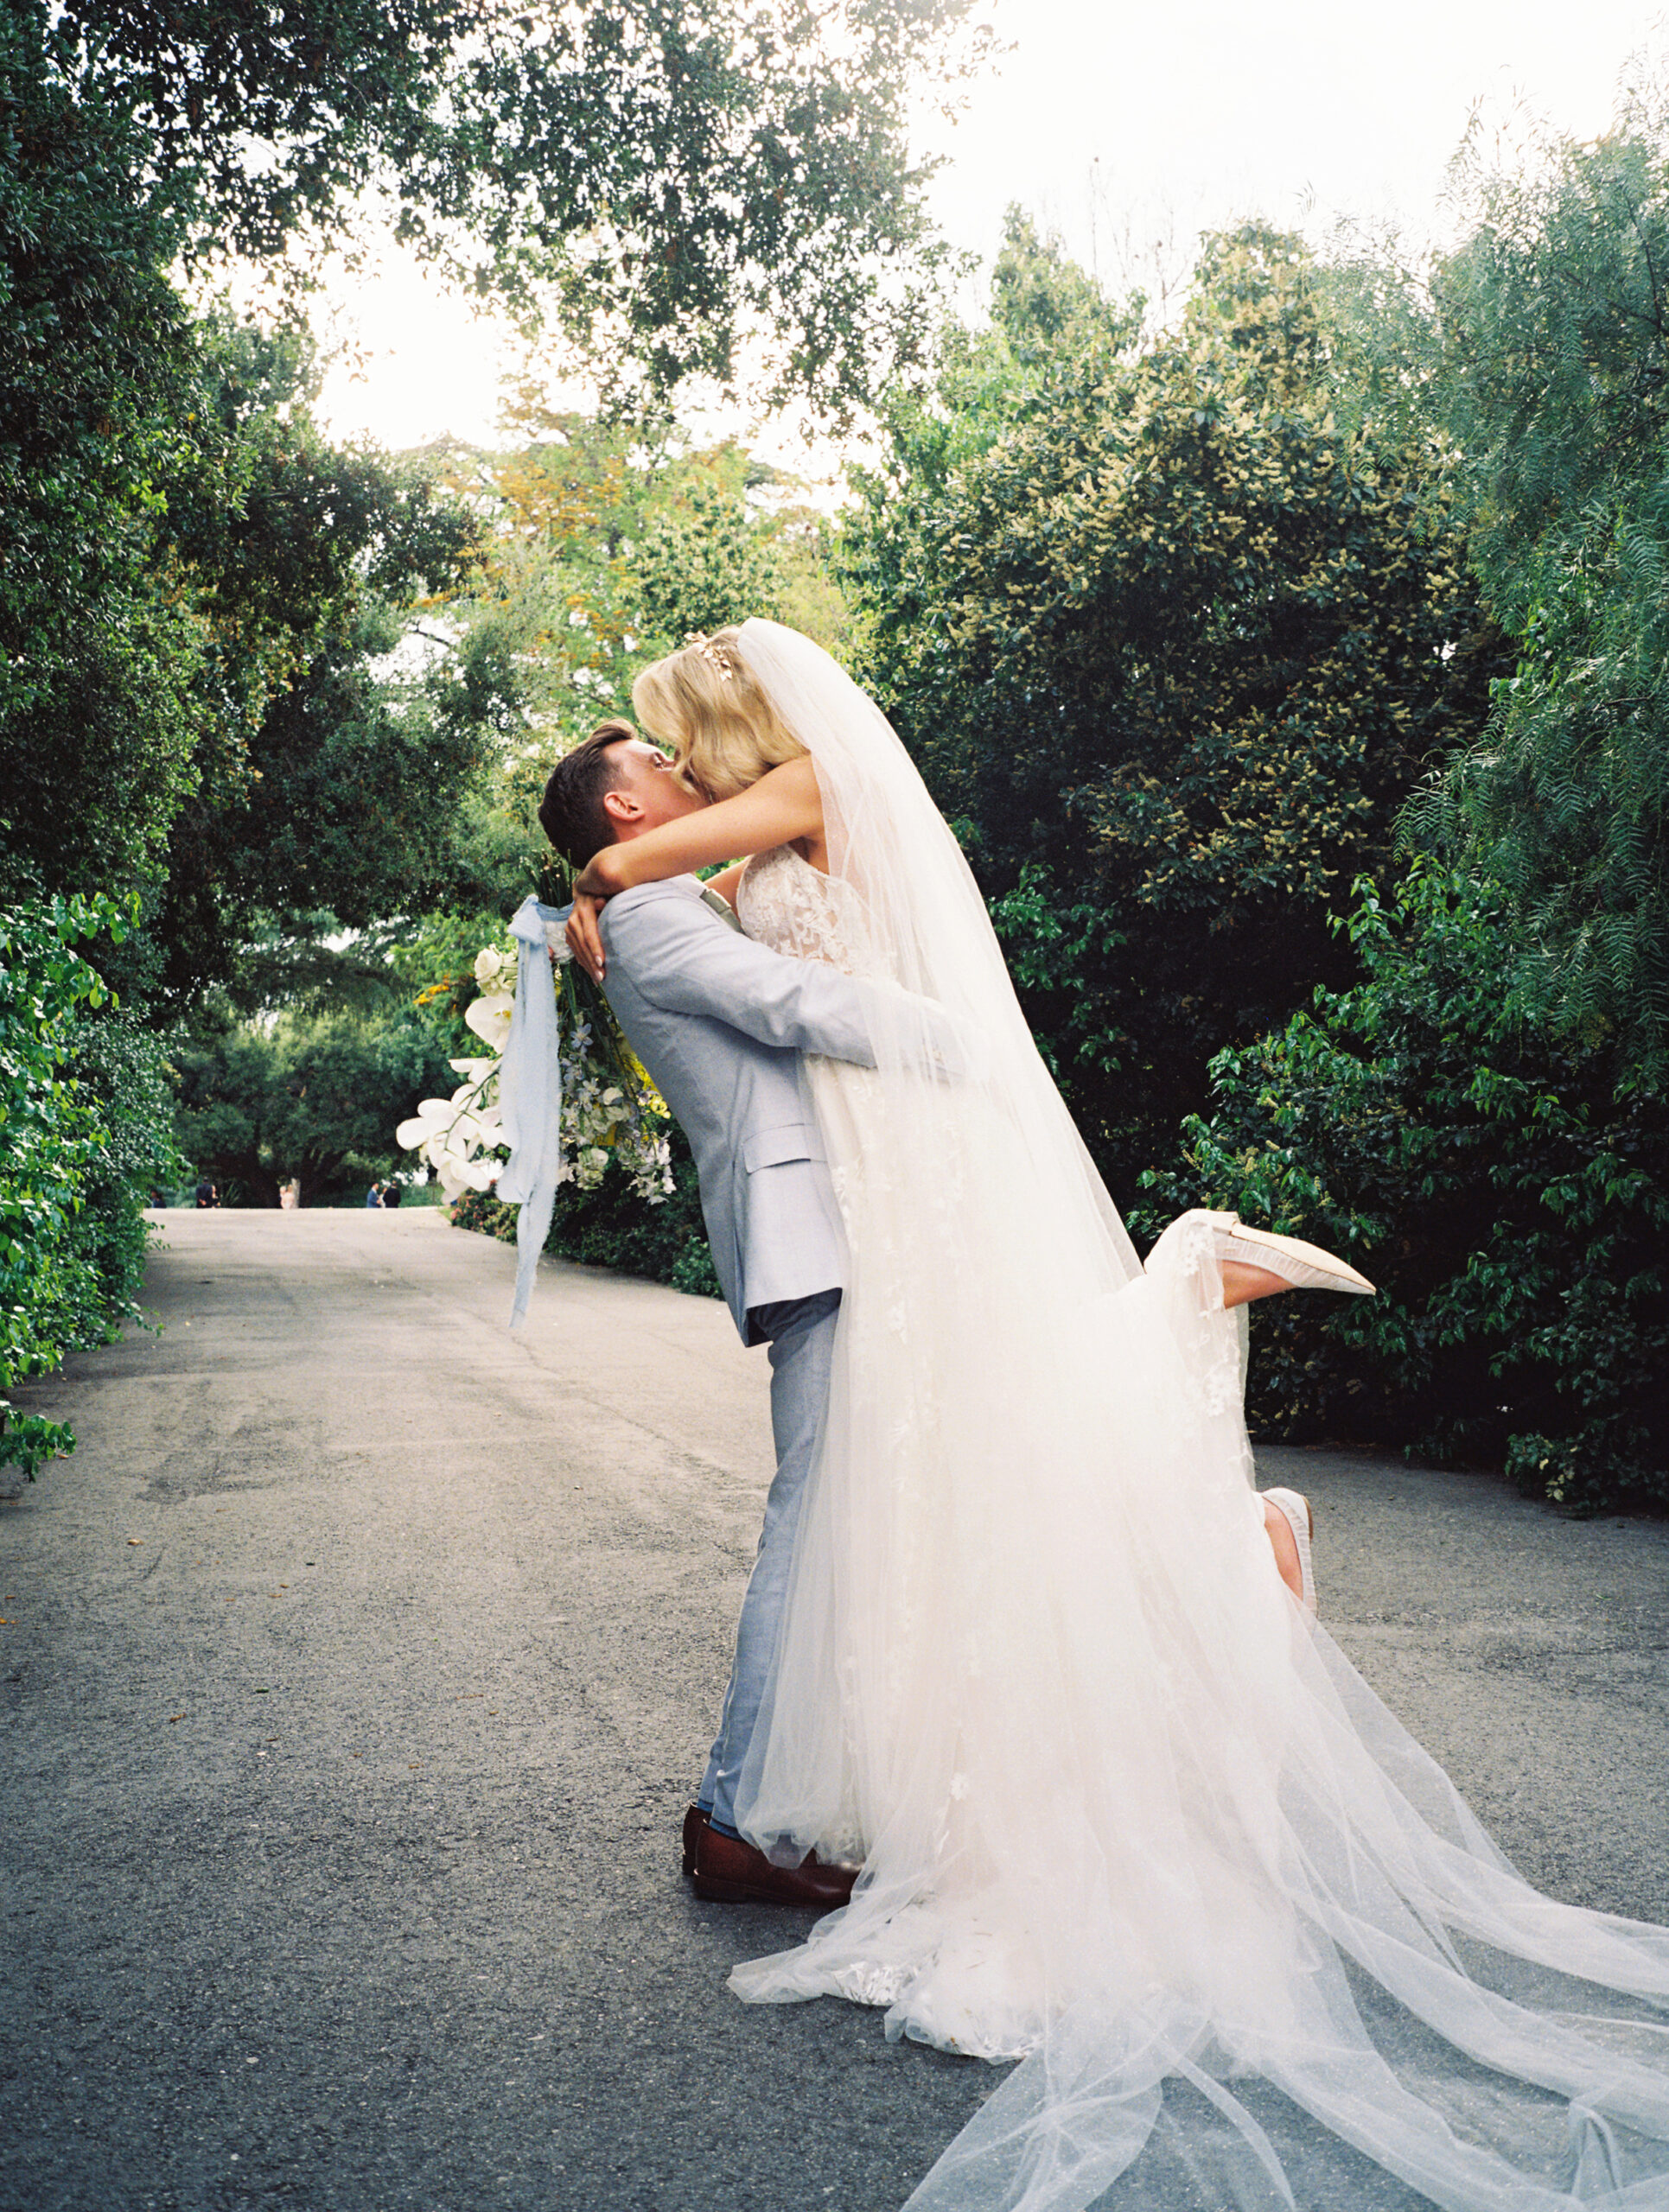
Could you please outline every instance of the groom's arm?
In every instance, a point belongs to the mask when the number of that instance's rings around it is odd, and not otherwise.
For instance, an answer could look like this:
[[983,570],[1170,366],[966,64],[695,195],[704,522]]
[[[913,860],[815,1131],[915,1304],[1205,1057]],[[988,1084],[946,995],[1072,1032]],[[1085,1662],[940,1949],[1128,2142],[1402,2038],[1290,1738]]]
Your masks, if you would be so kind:
[[958,1074],[964,1060],[947,1016],[933,1002],[849,978],[825,963],[779,954],[726,926],[687,893],[659,883],[619,895],[602,909],[602,923],[609,963],[623,962],[639,995],[663,1009],[721,1020],[761,1042],[873,1066],[871,1036],[879,1023],[895,1030],[901,1005],[919,1014],[935,1065],[946,1074]]

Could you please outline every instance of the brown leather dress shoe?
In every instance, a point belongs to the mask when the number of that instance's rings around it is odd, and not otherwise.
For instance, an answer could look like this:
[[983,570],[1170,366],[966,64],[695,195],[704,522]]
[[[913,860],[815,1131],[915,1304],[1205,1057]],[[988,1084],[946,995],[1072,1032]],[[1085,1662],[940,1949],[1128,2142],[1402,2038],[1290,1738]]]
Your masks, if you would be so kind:
[[829,1911],[848,1902],[858,1869],[821,1864],[813,1853],[796,1868],[777,1867],[753,1846],[702,1824],[695,1841],[692,1881],[698,1897],[714,1902],[784,1904]]
[[698,1838],[707,1824],[708,1815],[698,1805],[691,1805],[684,1816],[682,1830],[682,1872],[685,1878],[692,1876],[695,1869],[695,1854]]

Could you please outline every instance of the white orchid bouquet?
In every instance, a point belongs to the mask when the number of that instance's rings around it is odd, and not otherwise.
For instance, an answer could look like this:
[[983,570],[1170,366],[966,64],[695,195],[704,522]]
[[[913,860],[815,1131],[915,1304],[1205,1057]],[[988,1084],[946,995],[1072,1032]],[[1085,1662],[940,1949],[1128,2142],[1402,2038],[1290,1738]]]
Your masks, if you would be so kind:
[[[602,994],[551,925],[547,932],[554,961],[562,1059],[562,1165],[557,1180],[596,1189],[613,1158],[639,1195],[656,1204],[673,1190],[667,1134],[668,1109],[621,1034]],[[433,1167],[449,1204],[467,1191],[490,1192],[507,1152],[499,1101],[499,1072],[514,1011],[515,957],[487,946],[473,963],[480,994],[467,1007],[463,1020],[488,1052],[449,1062],[462,1080],[448,1100],[428,1099],[396,1130],[397,1141]]]

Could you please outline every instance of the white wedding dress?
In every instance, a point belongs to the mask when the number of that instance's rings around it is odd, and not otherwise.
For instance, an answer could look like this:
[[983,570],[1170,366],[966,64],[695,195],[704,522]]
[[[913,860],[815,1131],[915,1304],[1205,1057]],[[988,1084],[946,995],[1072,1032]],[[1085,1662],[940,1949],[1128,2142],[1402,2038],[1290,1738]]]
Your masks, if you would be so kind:
[[[881,982],[873,1069],[812,1060],[806,1072],[851,1250],[824,1448],[805,1502],[783,1630],[737,1816],[763,1849],[863,1860],[855,1898],[795,1949],[736,1969],[731,1985],[755,2003],[831,1995],[886,2008],[888,2031],[986,2058],[1022,2060],[909,2199],[912,2212],[1080,2212],[1092,2203],[1340,2207],[1430,2201],[1456,2212],[1669,2208],[1669,1931],[1551,1903],[1513,1874],[1448,1783],[1283,1587],[1264,1535],[1241,1412],[1239,1317],[1226,1314],[1208,1230],[1185,1217],[1142,1269],[1031,1043],[962,857],[883,718],[815,645],[772,624],[742,629],[747,665],[815,759],[829,826],[830,876],[784,848],[750,862],[738,896],[742,924],[760,942]],[[946,1007],[966,1046],[966,1065],[937,1071],[910,993]]]

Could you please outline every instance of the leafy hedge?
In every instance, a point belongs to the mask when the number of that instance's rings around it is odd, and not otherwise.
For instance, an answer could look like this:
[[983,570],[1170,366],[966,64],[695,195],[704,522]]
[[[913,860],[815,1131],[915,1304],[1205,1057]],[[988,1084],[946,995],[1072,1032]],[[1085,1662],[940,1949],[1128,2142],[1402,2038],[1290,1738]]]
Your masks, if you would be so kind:
[[1213,1109],[1185,1124],[1183,1164],[1143,1179],[1154,1216],[1194,1203],[1233,1207],[1252,1221],[1297,1232],[1347,1255],[1379,1284],[1377,1300],[1284,1299],[1255,1316],[1252,1413],[1263,1433],[1293,1439],[1335,1437],[1506,1465],[1525,1488],[1579,1511],[1669,1499],[1669,1136],[1660,1102],[1626,1080],[1613,1036],[1557,1039],[1514,1012],[1510,984],[1519,950],[1507,893],[1426,863],[1388,906],[1363,885],[1349,928],[1365,980],[1343,993],[1323,990],[1279,1033],[1214,1059]]
[[142,1211],[154,1184],[176,1177],[181,1166],[172,1147],[159,1043],[117,1013],[101,976],[73,946],[103,931],[119,941],[128,927],[125,912],[105,896],[35,901],[0,910],[0,1465],[21,1465],[31,1479],[41,1460],[74,1447],[67,1426],[17,1412],[10,1395],[19,1382],[55,1370],[66,1352],[107,1341],[138,1311],[135,1304],[148,1235]]

